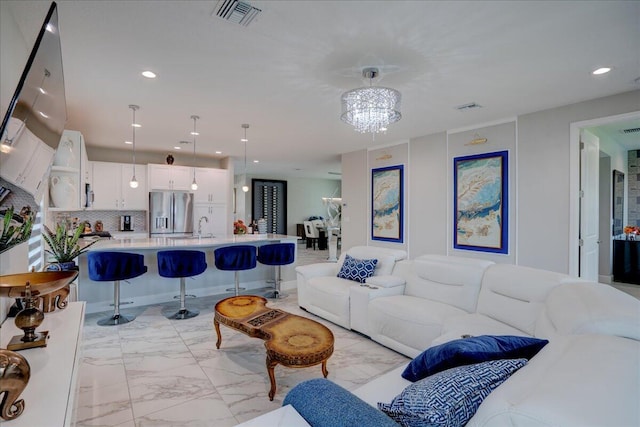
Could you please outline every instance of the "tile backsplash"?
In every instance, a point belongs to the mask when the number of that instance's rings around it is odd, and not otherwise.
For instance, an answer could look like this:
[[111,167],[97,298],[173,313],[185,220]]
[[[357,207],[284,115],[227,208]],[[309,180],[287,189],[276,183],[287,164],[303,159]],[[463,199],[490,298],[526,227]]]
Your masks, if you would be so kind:
[[86,210],[84,211],[60,211],[56,212],[51,215],[52,221],[59,222],[69,218],[78,218],[78,221],[89,221],[93,230],[95,231],[95,224],[98,220],[102,221],[104,231],[113,232],[119,231],[120,215],[130,215],[132,219],[133,231],[138,232],[145,232],[148,230],[147,223],[147,211],[120,211],[98,210]]

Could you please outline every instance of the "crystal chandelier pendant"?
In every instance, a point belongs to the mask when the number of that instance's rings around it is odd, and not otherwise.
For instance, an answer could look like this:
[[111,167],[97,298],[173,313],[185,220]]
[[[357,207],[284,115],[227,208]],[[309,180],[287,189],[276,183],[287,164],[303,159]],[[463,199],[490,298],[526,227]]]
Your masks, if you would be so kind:
[[[378,87],[370,85],[369,87],[363,87],[351,90],[344,93],[341,98],[342,104],[342,109],[341,120],[353,126],[355,130],[361,133],[377,133],[386,131],[389,124],[399,121],[402,116],[400,111],[401,95],[397,90],[385,87]],[[363,72],[363,76],[370,79],[370,83],[378,74],[377,68],[366,68]]]

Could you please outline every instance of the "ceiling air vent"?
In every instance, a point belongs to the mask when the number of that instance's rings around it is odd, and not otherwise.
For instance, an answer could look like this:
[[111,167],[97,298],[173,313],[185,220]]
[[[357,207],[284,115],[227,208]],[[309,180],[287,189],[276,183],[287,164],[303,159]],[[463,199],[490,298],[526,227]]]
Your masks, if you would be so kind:
[[235,0],[219,0],[213,13],[213,14],[228,21],[239,24],[247,27],[261,11],[261,9],[256,8],[246,2]]
[[628,129],[624,129],[620,131],[624,134],[626,134],[636,133],[640,132],[640,128],[630,128]]
[[468,111],[474,109],[481,108],[483,107],[475,102],[471,102],[471,103],[461,105],[454,107],[459,111]]

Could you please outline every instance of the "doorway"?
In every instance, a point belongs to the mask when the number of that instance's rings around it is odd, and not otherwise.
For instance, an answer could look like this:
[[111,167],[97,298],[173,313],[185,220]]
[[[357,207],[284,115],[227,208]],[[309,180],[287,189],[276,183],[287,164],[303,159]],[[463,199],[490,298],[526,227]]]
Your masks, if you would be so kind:
[[[606,282],[611,273],[612,256],[610,251],[612,236],[613,202],[611,198],[611,191],[603,191],[601,185],[613,185],[613,170],[626,171],[627,167],[626,152],[640,149],[640,137],[624,137],[621,128],[637,126],[640,119],[640,112],[626,113],[587,121],[572,123],[570,127],[570,198],[569,274],[591,280]],[[620,140],[619,155],[615,157],[601,151],[612,151],[610,140],[608,148],[600,147],[597,152],[596,168],[604,166],[605,170],[600,174],[593,172],[598,182],[594,185],[588,185],[584,181],[584,164],[581,159],[593,165],[593,155],[590,161],[583,158],[584,152],[581,148],[582,136],[584,129],[597,136],[607,132],[612,136],[611,140]],[[599,256],[587,255],[588,251],[582,249],[585,242],[582,235],[585,225],[590,225],[592,230],[597,227],[596,242],[600,243]],[[584,199],[597,200],[589,209],[584,207]],[[597,201],[599,197],[607,198],[599,205]],[[601,207],[605,203],[608,207],[607,211]],[[612,158],[608,161],[603,161],[607,156]],[[608,179],[601,179],[605,173]]]

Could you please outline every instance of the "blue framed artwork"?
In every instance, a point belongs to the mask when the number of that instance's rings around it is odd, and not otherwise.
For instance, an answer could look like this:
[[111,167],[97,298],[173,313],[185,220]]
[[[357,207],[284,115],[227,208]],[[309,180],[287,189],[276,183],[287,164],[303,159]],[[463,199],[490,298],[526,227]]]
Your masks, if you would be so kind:
[[394,166],[372,169],[372,197],[371,201],[372,205],[372,217],[371,236],[372,240],[377,240],[401,243],[403,242],[403,165]]
[[502,151],[454,158],[454,248],[458,249],[507,254],[508,250],[508,151]]

